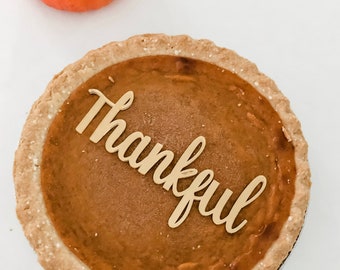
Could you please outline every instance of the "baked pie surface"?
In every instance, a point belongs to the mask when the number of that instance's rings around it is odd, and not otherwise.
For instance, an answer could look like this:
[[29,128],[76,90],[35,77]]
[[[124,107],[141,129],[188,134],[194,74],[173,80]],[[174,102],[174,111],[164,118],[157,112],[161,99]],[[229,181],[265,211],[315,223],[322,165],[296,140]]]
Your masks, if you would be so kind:
[[[38,254],[41,264],[48,269],[277,269],[292,248],[302,226],[309,195],[309,171],[307,159],[307,145],[301,133],[299,122],[291,111],[288,102],[270,79],[258,72],[255,66],[229,50],[219,48],[207,40],[194,40],[185,36],[145,35],[133,37],[126,41],[112,43],[88,54],[81,60],[67,67],[52,80],[43,96],[35,104],[27,120],[16,156],[14,173],[18,200],[17,212],[27,236]],[[144,162],[158,145],[162,151],[173,152],[173,159],[159,177],[164,179],[172,173],[188,148],[199,138],[201,142],[190,155],[197,158],[181,169],[197,169],[189,177],[182,175],[174,182],[157,182],[155,176],[162,163],[162,158],[147,169]],[[201,172],[207,172],[219,185],[205,207],[201,199],[213,184],[206,179],[206,187],[198,188],[186,219],[181,211],[174,221],[183,220],[175,225],[168,222]],[[115,114],[115,123],[95,141],[92,137],[104,119],[127,93],[133,95],[129,105]],[[249,183],[262,175],[266,181],[259,183],[247,197],[254,200],[240,209],[235,218],[228,218]],[[124,151],[122,146],[132,134],[142,139],[148,137],[150,141],[133,162],[131,156],[137,151],[140,139],[128,144]],[[210,214],[226,190],[230,193],[218,218]],[[101,97],[107,99],[89,121],[80,128],[82,122]],[[120,126],[125,131],[114,141],[110,140],[110,134]]]

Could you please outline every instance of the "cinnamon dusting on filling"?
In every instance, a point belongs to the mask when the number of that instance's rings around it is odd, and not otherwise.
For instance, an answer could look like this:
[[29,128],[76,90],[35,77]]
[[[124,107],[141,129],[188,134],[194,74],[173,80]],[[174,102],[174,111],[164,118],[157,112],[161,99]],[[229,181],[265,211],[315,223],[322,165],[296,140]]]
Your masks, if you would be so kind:
[[[111,66],[90,79],[73,92],[53,121],[47,136],[41,164],[41,179],[47,210],[52,221],[63,241],[77,256],[93,269],[206,269],[210,266],[214,269],[250,269],[263,257],[273,241],[277,238],[284,222],[288,219],[291,202],[294,195],[295,168],[294,149],[277,114],[265,99],[247,83],[232,73],[207,63],[190,59],[170,56],[151,56],[131,60]],[[228,215],[228,211],[247,184],[258,175],[264,175],[268,181],[266,189],[258,199],[240,212],[236,224],[247,218],[248,224],[241,231],[231,235],[226,233],[224,227],[214,225],[209,218],[200,216],[196,203],[183,225],[173,229],[168,226],[168,219],[179,200],[152,182],[152,173],[141,175],[117,157],[105,151],[105,139],[95,144],[88,139],[109,109],[103,109],[85,131],[83,135],[76,133],[75,128],[94,103],[87,93],[90,88],[99,89],[112,100],[117,100],[127,91],[133,89],[135,96],[133,108],[120,112],[120,117],[128,123],[125,132],[117,143],[122,142],[128,135],[137,130],[151,137],[173,151],[177,160],[193,139],[203,135],[208,142],[203,153],[193,164],[199,171],[212,167],[222,186],[213,198],[211,208],[227,187],[233,190],[235,195],[227,204],[224,215]],[[180,190],[189,186],[193,177],[179,183]],[[148,153],[154,145],[149,145]]]

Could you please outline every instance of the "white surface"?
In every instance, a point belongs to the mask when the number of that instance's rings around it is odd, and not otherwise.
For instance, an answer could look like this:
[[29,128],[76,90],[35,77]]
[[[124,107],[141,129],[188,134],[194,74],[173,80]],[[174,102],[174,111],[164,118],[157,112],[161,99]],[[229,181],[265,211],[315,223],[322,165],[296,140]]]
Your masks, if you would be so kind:
[[155,0],[116,0],[109,6],[96,12],[76,14],[57,11],[45,6],[38,0],[17,0],[13,1],[2,1],[0,8],[0,139],[0,269],[27,270],[36,270],[41,269],[32,250],[24,236],[15,214],[15,198],[12,174],[13,155],[18,143],[22,127],[32,104],[43,92],[48,81],[66,65],[80,58],[89,50],[99,47],[112,40],[122,40],[134,34],[156,32],[171,34],[188,34],[195,38],[208,38],[221,46],[231,48],[258,65],[259,69],[275,80],[278,86],[290,100],[292,107],[302,124],[304,134],[310,145],[309,154],[313,184],[310,204],[305,224],[299,240],[282,269],[286,270],[299,269],[340,269],[340,179],[339,175],[340,149],[340,91],[339,87],[340,57],[340,5],[337,0],[311,1],[305,0],[295,1],[291,0],[281,1],[249,0],[245,1]]

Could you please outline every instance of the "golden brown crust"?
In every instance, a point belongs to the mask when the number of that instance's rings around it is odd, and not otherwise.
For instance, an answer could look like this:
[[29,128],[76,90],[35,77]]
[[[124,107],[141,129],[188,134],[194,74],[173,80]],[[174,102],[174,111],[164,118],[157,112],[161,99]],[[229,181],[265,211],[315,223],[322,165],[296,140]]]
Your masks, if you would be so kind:
[[287,139],[292,141],[296,150],[295,156],[297,171],[295,196],[292,203],[291,214],[283,228],[280,236],[267,253],[264,259],[257,264],[254,269],[277,269],[291,249],[301,229],[309,198],[310,180],[310,175],[307,157],[307,144],[303,137],[299,122],[291,110],[288,101],[278,89],[273,81],[258,71],[255,65],[242,58],[232,51],[218,47],[208,40],[194,40],[186,36],[169,36],[158,34],[136,36],[122,42],[113,42],[97,50],[90,52],[77,62],[68,66],[51,81],[45,92],[34,105],[28,117],[16,155],[14,167],[14,176],[17,195],[17,214],[23,226],[25,233],[38,255],[40,263],[47,269],[88,269],[60,240],[47,215],[43,200],[40,183],[40,174],[39,165],[47,130],[58,110],[74,89],[103,69],[114,64],[132,58],[153,55],[173,55],[194,58],[208,62],[229,70],[248,82],[266,98],[281,117]]

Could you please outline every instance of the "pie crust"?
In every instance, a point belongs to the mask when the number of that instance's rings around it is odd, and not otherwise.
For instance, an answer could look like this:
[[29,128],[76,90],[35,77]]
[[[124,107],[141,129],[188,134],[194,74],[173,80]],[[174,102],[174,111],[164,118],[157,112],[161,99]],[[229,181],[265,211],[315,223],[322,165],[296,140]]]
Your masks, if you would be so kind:
[[[279,116],[282,122],[282,131],[288,142],[292,143],[295,149],[294,153],[296,170],[295,191],[291,204],[289,216],[282,226],[279,236],[272,244],[263,257],[252,269],[278,269],[291,250],[301,230],[309,198],[310,182],[310,174],[307,157],[307,144],[302,134],[299,122],[291,110],[288,101],[278,89],[274,82],[263,74],[259,72],[255,65],[230,50],[218,47],[208,40],[194,40],[187,36],[169,36],[161,34],[146,34],[132,37],[122,42],[113,42],[99,49],[90,52],[80,60],[68,66],[53,78],[45,92],[33,106],[24,127],[18,149],[15,156],[14,171],[14,176],[17,200],[17,213],[24,229],[25,234],[38,255],[41,265],[46,269],[89,269],[87,265],[80,260],[64,243],[55,228],[48,214],[45,203],[41,183],[41,169],[42,155],[48,131],[55,117],[64,103],[77,88],[101,71],[115,64],[141,57],[160,56],[172,56],[193,59],[215,65],[236,75],[248,83],[263,97],[267,100]],[[184,264],[176,269],[201,269],[192,264]],[[213,266],[208,269],[221,269]],[[229,265],[227,269],[234,269]]]

